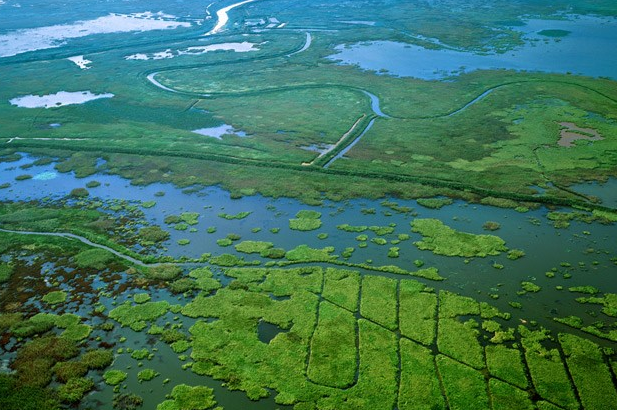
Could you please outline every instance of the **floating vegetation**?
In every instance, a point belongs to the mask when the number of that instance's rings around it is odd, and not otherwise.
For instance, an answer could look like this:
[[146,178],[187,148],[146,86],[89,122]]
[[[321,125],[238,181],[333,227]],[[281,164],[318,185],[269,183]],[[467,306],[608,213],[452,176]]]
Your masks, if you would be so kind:
[[310,231],[315,230],[320,228],[322,223],[320,218],[322,213],[316,211],[308,210],[300,210],[296,215],[296,219],[289,219],[289,225],[290,229],[294,230],[303,231]]
[[193,387],[183,384],[181,384],[174,387],[170,395],[170,400],[167,400],[157,406],[157,410],[207,410],[212,408],[217,404],[214,397],[214,392],[212,389],[205,386],[197,386]]
[[147,327],[147,322],[153,321],[167,312],[170,306],[167,301],[151,302],[147,302],[142,304],[134,305],[127,301],[109,312],[109,317],[117,321],[123,326],[128,326],[135,331],[140,331]]
[[121,383],[129,376],[126,372],[119,370],[109,370],[104,373],[103,378],[106,384],[113,386],[119,385]]
[[41,298],[42,301],[51,305],[59,304],[65,302],[67,298],[67,293],[63,291],[53,291],[48,293]]
[[311,248],[306,245],[301,245],[291,250],[286,252],[285,257],[288,260],[294,262],[325,262],[330,261],[336,259],[337,256],[331,255],[334,251],[334,247],[326,247],[322,249],[317,249]]
[[515,260],[519,259],[524,256],[525,256],[525,252],[521,250],[517,249],[510,249],[507,254],[507,258],[511,260]]
[[341,224],[336,226],[338,230],[342,230],[346,232],[356,232],[358,233],[366,231],[368,228],[368,226],[352,226],[348,224]]
[[218,217],[228,220],[238,220],[243,219],[249,216],[252,212],[250,211],[244,211],[234,215],[225,213],[220,213],[219,212]]
[[501,224],[497,222],[493,221],[487,221],[482,226],[484,230],[491,231],[495,231],[501,228]]
[[451,198],[420,198],[416,200],[418,204],[424,207],[431,209],[439,209],[445,206],[450,205],[454,202]]
[[532,282],[524,281],[522,282],[521,283],[521,287],[523,290],[522,294],[529,292],[534,293],[538,293],[541,289],[541,287]]
[[448,256],[475,257],[485,257],[491,255],[498,255],[503,251],[507,251],[505,243],[501,238],[491,235],[478,235],[457,231],[443,224],[440,220],[434,219],[415,219],[412,223],[412,230],[421,234],[423,239],[414,243],[420,250],[430,250],[436,254]]
[[140,371],[137,375],[138,381],[140,382],[149,381],[160,375],[161,374],[152,369],[147,368]]
[[274,246],[274,244],[270,242],[254,241],[244,241],[239,243],[235,247],[236,251],[250,254],[257,253],[261,254],[266,252]]

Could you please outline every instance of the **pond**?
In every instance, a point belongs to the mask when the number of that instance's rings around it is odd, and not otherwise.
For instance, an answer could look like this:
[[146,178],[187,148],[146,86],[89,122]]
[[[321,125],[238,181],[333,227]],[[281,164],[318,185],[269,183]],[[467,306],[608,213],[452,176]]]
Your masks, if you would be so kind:
[[512,28],[523,32],[525,45],[502,54],[480,54],[468,51],[448,48],[430,49],[421,46],[389,41],[378,41],[357,43],[349,46],[341,45],[336,47],[337,53],[328,57],[343,64],[357,65],[362,69],[383,72],[393,76],[412,77],[427,80],[441,80],[464,73],[477,70],[504,69],[522,71],[534,71],[554,73],[570,73],[593,77],[606,77],[617,79],[617,53],[613,53],[614,41],[617,36],[617,19],[586,16],[570,16],[565,20],[547,20],[531,19],[525,21],[525,26]]

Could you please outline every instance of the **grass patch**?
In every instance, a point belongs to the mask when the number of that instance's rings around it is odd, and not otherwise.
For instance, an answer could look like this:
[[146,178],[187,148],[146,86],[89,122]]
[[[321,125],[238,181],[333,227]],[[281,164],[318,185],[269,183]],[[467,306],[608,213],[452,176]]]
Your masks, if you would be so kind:
[[354,381],[356,370],[356,321],[353,314],[328,302],[322,302],[319,311],[319,320],[310,345],[310,354],[307,371],[308,378],[318,384],[338,388],[344,388],[350,386]]
[[401,334],[425,345],[431,345],[435,337],[437,298],[435,294],[423,292],[425,286],[417,281],[407,280],[401,280],[399,294],[399,317]]
[[612,379],[610,371],[605,362],[602,351],[598,345],[586,339],[570,334],[559,333],[559,341],[565,354],[567,364],[579,394],[583,408],[596,410],[607,409],[617,403],[617,395]]
[[483,369],[485,366],[484,353],[483,349],[478,340],[479,332],[477,329],[477,322],[471,319],[463,323],[456,319],[448,318],[440,318],[439,321],[437,342],[439,351],[476,369]]
[[119,370],[110,370],[106,372],[105,372],[103,376],[105,383],[111,386],[115,386],[123,382],[128,376],[126,372]]
[[412,222],[412,230],[422,235],[423,239],[414,243],[420,250],[430,250],[437,255],[468,257],[485,257],[491,255],[499,255],[502,251],[506,251],[505,243],[501,238],[491,235],[478,235],[457,231],[443,224],[440,220],[434,219],[417,219]]
[[506,347],[502,345],[487,345],[485,349],[487,365],[490,374],[523,389],[527,388],[529,384],[525,372],[525,367],[523,363],[521,354],[519,350]]
[[541,331],[531,331],[519,325],[519,331],[522,336],[521,342],[525,350],[525,357],[527,364],[534,386],[541,397],[567,409],[578,409],[579,405],[575,397],[570,381],[558,350],[556,349],[548,349],[543,346],[542,342],[548,338],[545,332]]
[[398,407],[400,410],[433,409],[441,409],[445,408],[444,399],[442,395],[440,385],[435,366],[435,359],[430,350],[418,344],[406,339],[400,339],[401,372],[400,377],[398,401]]
[[255,241],[243,241],[236,245],[235,246],[236,251],[249,254],[256,253],[262,253],[266,252],[275,245],[271,242]]
[[489,384],[492,408],[495,410],[535,410],[536,408],[533,404],[527,392],[519,389],[511,385],[496,379],[490,379]]
[[215,400],[213,389],[205,386],[197,386],[193,387],[183,384],[181,384],[174,387],[170,395],[171,399],[163,402],[157,406],[157,410],[205,410],[213,408],[217,403]]
[[66,302],[67,298],[67,293],[63,291],[52,291],[43,296],[41,299],[44,302],[51,305],[54,305]]
[[109,317],[117,321],[123,326],[128,326],[135,331],[141,331],[147,326],[146,322],[151,322],[168,312],[169,306],[168,301],[150,302],[132,306],[128,301],[121,305],[120,305],[109,312]]
[[150,381],[156,377],[160,375],[161,374],[152,369],[147,368],[140,371],[137,375],[138,380],[140,383],[146,381]]
[[380,276],[364,276],[362,279],[362,295],[360,309],[361,315],[366,318],[384,326],[389,329],[394,330],[398,328],[397,317],[397,289],[398,281]]
[[354,312],[358,310],[358,302],[360,282],[360,276],[358,272],[354,271],[330,268],[326,268],[324,287],[322,294],[324,298],[344,308]]
[[471,410],[484,410],[490,408],[486,390],[486,383],[482,373],[442,355],[438,355],[436,359],[437,366],[441,377],[449,406],[450,409]]
[[453,200],[449,198],[417,198],[417,203],[422,206],[431,209],[439,209],[445,206],[453,204]]
[[240,220],[245,218],[249,216],[252,212],[250,211],[244,211],[234,215],[225,213],[220,213],[219,212],[218,217],[228,220]]

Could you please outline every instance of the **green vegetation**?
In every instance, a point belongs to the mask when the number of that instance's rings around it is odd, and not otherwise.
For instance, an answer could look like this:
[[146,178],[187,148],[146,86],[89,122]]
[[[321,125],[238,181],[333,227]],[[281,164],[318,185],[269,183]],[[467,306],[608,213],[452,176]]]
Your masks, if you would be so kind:
[[236,251],[250,254],[255,253],[267,253],[269,249],[275,245],[271,242],[253,241],[243,241],[236,245],[235,246]]
[[96,248],[92,249],[85,250],[76,255],[74,258],[77,265],[82,268],[89,268],[99,270],[105,269],[110,262],[115,258],[113,254],[105,250]]
[[127,377],[128,376],[126,372],[119,370],[110,370],[106,372],[105,372],[103,376],[105,383],[112,386],[115,386],[123,382]]
[[52,305],[63,303],[67,300],[67,293],[63,291],[53,291],[48,293],[41,298],[42,301]]
[[523,336],[522,342],[525,352],[525,357],[530,374],[537,392],[544,398],[565,408],[570,409],[577,409],[579,406],[577,402],[564,366],[559,353],[557,349],[547,349],[541,343],[548,338],[544,332],[540,331],[531,331],[519,326],[519,330]]
[[342,230],[346,232],[363,232],[367,230],[369,226],[352,226],[348,224],[339,224],[341,225],[337,225],[337,229]]
[[76,377],[70,379],[63,385],[58,388],[58,396],[61,401],[69,403],[75,403],[80,401],[85,395],[87,393],[94,388],[94,384],[93,380],[89,378],[80,377]]
[[489,386],[492,408],[500,410],[535,410],[536,408],[533,404],[527,392],[519,389],[509,384],[493,378],[491,378],[489,382]]
[[141,382],[145,381],[149,381],[160,375],[159,373],[152,369],[145,369],[140,371],[137,375],[138,380]]
[[174,279],[178,277],[182,272],[181,268],[175,265],[167,264],[160,265],[147,268],[149,269],[145,273],[147,277],[157,280],[169,281]]
[[399,294],[399,312],[400,330],[402,335],[425,345],[431,345],[435,337],[437,297],[432,293],[423,292],[425,286],[416,281],[408,280],[401,280]]
[[391,279],[379,276],[364,276],[362,279],[362,297],[360,307],[360,312],[362,316],[379,324],[391,330],[398,329],[397,306],[397,290],[398,282]]
[[497,255],[506,250],[505,243],[501,238],[491,235],[476,235],[457,231],[443,224],[440,220],[434,219],[415,219],[412,223],[412,231],[420,233],[423,237],[423,241],[413,242],[420,250],[430,250],[436,254],[448,256],[475,257],[485,257],[489,255]]
[[252,212],[250,211],[245,211],[234,215],[229,214],[225,213],[220,213],[219,212],[218,217],[229,220],[238,220],[243,219],[249,216]]
[[0,266],[0,283],[7,282],[10,278],[13,271],[13,267],[10,265],[5,263],[1,263]]
[[499,229],[500,229],[501,226],[502,225],[497,222],[493,221],[488,221],[483,224],[483,229],[489,231],[495,231]]
[[139,361],[143,360],[147,358],[152,358],[151,353],[145,348],[141,349],[139,349],[131,351],[131,358],[132,358]]
[[560,333],[559,340],[564,352],[570,373],[578,391],[582,404],[585,409],[602,409],[606,408],[606,403],[617,403],[617,393],[615,390],[610,371],[606,364],[602,353],[599,346],[590,341],[574,335]]
[[399,386],[398,407],[400,410],[423,409],[436,409],[445,408],[444,399],[442,395],[440,385],[435,366],[435,359],[430,350],[420,345],[405,339],[400,339],[401,373]]
[[146,244],[149,243],[159,243],[168,240],[170,236],[169,232],[162,229],[158,226],[149,226],[140,229],[139,234],[138,234],[141,242]]
[[135,303],[140,304],[150,301],[151,297],[148,293],[138,293],[133,296],[133,299]]
[[527,378],[525,374],[525,367],[523,363],[521,354],[519,350],[506,347],[502,345],[490,345],[485,347],[486,359],[488,369],[490,374],[498,378],[525,390],[528,386]]
[[310,344],[310,354],[307,371],[307,375],[311,381],[317,384],[339,388],[343,388],[353,385],[356,369],[356,321],[352,313],[327,302],[321,302],[319,309],[319,320]]
[[82,355],[81,360],[89,369],[102,369],[108,366],[112,363],[113,359],[113,353],[109,350],[101,349],[96,350],[92,350],[88,351]]
[[327,300],[350,311],[355,312],[358,308],[358,304],[360,281],[360,275],[355,271],[327,268],[325,272],[325,278],[322,296]]
[[285,258],[292,262],[325,262],[330,261],[336,259],[336,256],[331,255],[332,252],[334,252],[334,247],[328,247],[321,249],[317,249],[311,248],[306,245],[299,245],[299,246],[285,253]]
[[533,283],[533,282],[532,282],[525,281],[521,282],[521,287],[525,293],[526,292],[536,293],[541,290],[541,287]]
[[442,355],[437,355],[436,360],[439,373],[441,377],[449,406],[452,409],[470,410],[474,409],[481,410],[489,408],[489,400],[487,396],[485,379],[481,373],[454,360]]
[[449,198],[418,198],[417,201],[418,204],[424,207],[432,209],[439,209],[445,206],[450,205],[454,202]]
[[303,231],[311,231],[320,228],[322,223],[320,219],[321,213],[316,211],[308,210],[300,210],[296,215],[296,219],[289,219],[289,225],[290,229],[294,230]]
[[525,252],[521,250],[517,249],[512,249],[508,251],[507,258],[511,260],[516,260],[524,256],[525,256]]
[[213,408],[216,404],[213,390],[205,386],[197,386],[193,387],[183,384],[181,384],[174,387],[170,395],[171,399],[165,401],[157,406],[157,410],[205,410]]
[[471,319],[463,323],[456,319],[444,318],[440,317],[438,325],[438,337],[437,341],[439,350],[445,354],[457,360],[477,369],[483,369],[485,366],[484,353],[482,347],[478,341],[479,332],[477,329],[477,322]]
[[150,322],[165,314],[169,308],[169,304],[167,301],[151,302],[147,302],[142,304],[134,305],[127,301],[109,312],[109,317],[117,321],[123,326],[127,326],[136,331],[140,331],[147,327],[147,322]]

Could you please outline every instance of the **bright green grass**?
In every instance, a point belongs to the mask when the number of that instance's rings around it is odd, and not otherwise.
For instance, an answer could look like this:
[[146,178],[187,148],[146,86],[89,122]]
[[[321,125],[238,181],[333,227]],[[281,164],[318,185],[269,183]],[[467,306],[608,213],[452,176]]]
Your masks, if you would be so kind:
[[356,359],[356,321],[352,313],[328,302],[321,302],[319,310],[319,320],[311,341],[307,375],[311,381],[318,384],[338,388],[345,388],[353,384],[357,366]]
[[363,317],[381,325],[391,330],[398,329],[397,306],[397,291],[398,281],[379,276],[364,276],[362,279],[362,295],[360,307],[360,312]]
[[400,339],[401,372],[399,388],[398,403],[399,410],[428,410],[445,409],[445,403],[441,392],[440,383],[435,366],[435,359],[430,350],[418,344],[406,339]]
[[425,345],[430,345],[435,339],[437,298],[435,294],[422,292],[425,286],[418,282],[409,280],[400,280],[399,303],[399,317],[401,334]]
[[523,389],[528,388],[528,381],[525,372],[525,366],[523,362],[521,353],[518,349],[514,349],[501,345],[488,345],[485,348],[487,366],[490,374]]
[[457,231],[445,225],[439,219],[417,219],[412,222],[412,230],[422,235],[423,239],[414,243],[420,250],[431,250],[434,254],[449,256],[474,257],[485,257],[491,255],[499,255],[501,251],[506,251],[505,242],[501,238],[491,235],[478,235]]
[[484,410],[489,408],[489,400],[486,389],[486,382],[482,373],[451,359],[446,356],[438,355],[436,359],[438,369],[445,391],[449,408],[455,410]]
[[355,271],[327,268],[325,272],[325,281],[322,296],[331,302],[353,312],[357,311],[358,307],[358,303],[360,282],[360,275]]
[[591,341],[574,335],[561,333],[559,336],[559,340],[566,356],[566,361],[571,374],[578,391],[582,404],[585,409],[605,409],[608,403],[617,403],[617,394],[615,390],[609,369],[606,364],[602,353],[599,346]]

